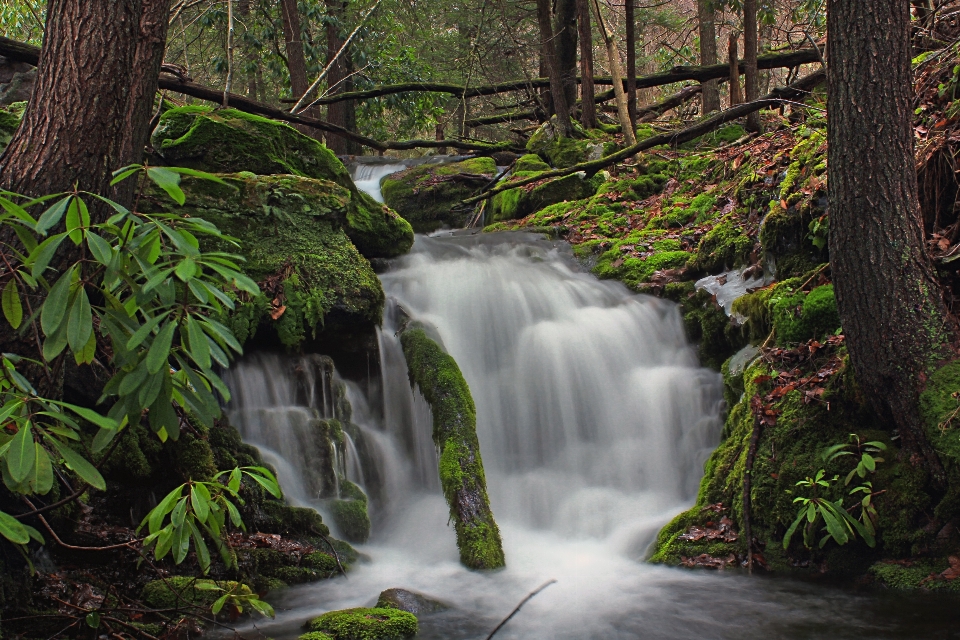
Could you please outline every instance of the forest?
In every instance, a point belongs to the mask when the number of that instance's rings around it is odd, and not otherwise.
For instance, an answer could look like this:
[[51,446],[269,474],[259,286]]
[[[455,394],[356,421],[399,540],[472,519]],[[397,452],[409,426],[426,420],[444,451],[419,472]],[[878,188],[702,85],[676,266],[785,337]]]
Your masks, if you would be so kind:
[[184,640],[195,638],[337,640],[953,638],[960,602],[960,1],[940,0],[4,0],[0,15],[0,637],[9,639]]

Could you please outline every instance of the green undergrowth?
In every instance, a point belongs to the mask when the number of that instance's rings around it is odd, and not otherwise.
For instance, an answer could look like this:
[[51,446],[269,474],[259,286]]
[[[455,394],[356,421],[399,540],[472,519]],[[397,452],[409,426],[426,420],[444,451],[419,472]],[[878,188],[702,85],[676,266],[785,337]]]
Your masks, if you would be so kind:
[[440,452],[439,473],[444,495],[450,508],[450,518],[454,521],[461,562],[471,569],[489,569],[502,567],[505,562],[499,530],[490,508],[476,427],[476,409],[468,386],[456,362],[418,323],[411,323],[401,332],[401,342],[411,381],[419,387],[433,414],[433,439]]

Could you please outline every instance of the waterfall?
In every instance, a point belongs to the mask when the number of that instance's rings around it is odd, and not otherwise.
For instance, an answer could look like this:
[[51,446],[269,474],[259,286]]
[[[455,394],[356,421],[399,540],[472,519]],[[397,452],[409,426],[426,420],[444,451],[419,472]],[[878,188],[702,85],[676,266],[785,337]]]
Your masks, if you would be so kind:
[[382,204],[383,198],[380,188],[380,184],[383,178],[390,174],[398,172],[408,168],[407,164],[396,162],[398,163],[356,163],[351,168],[352,178],[359,189],[369,194],[376,200]]

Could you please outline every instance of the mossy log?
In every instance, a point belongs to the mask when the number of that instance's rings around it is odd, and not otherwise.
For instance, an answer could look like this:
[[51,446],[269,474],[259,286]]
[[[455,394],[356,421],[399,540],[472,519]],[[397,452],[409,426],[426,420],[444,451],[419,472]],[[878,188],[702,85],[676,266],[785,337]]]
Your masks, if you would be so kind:
[[505,561],[500,534],[489,503],[476,428],[476,410],[469,388],[455,360],[427,334],[422,325],[413,322],[402,329],[401,342],[411,381],[418,386],[433,412],[433,439],[440,451],[439,471],[441,483],[455,526],[461,562],[470,569],[491,569],[505,566]]

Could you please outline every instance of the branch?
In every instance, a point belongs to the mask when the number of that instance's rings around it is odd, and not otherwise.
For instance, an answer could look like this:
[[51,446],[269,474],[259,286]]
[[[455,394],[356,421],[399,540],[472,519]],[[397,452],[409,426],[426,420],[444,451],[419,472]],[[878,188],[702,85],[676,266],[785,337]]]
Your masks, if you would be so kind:
[[552,584],[558,582],[554,579],[551,579],[526,596],[513,610],[505,619],[501,621],[493,631],[487,636],[486,640],[491,640],[498,631],[520,610],[522,606],[539,593]]
[[821,70],[809,75],[786,87],[776,89],[766,96],[752,102],[741,104],[718,113],[696,124],[676,132],[662,134],[646,139],[603,158],[574,165],[565,169],[558,169],[541,173],[535,176],[502,184],[492,189],[462,201],[460,206],[468,206],[504,191],[547,179],[561,177],[582,171],[588,175],[592,175],[604,168],[633,156],[642,151],[661,145],[675,146],[695,139],[718,128],[726,123],[767,107],[804,97],[807,93],[825,80],[826,76],[825,71]]

